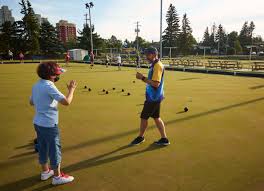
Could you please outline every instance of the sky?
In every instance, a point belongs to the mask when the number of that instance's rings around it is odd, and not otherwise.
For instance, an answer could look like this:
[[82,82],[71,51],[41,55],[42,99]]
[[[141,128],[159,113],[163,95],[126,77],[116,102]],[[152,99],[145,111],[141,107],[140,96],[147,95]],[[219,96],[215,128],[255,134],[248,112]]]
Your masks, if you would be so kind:
[[[60,20],[66,20],[76,24],[78,29],[82,29],[85,21],[85,14],[89,11],[85,9],[85,3],[92,1],[95,6],[91,9],[92,17],[92,24],[94,24],[96,32],[103,38],[109,38],[113,35],[122,40],[134,40],[136,35],[135,30],[137,20],[140,24],[140,36],[149,41],[159,41],[160,31],[160,0],[30,0],[34,9],[36,14],[41,14],[42,17],[47,17],[50,22],[54,25]],[[181,19],[184,13],[186,13],[190,21],[194,36],[196,40],[201,41],[205,30],[208,25],[209,29],[214,23],[217,25],[222,24],[227,33],[234,31],[240,31],[245,21],[254,21],[256,28],[254,32],[255,37],[259,35],[264,37],[264,0],[205,0],[163,0],[163,31],[166,27],[165,15],[171,2],[175,7]],[[21,6],[19,4],[20,0],[0,0],[0,6],[5,5],[12,9],[12,13],[16,20],[20,20],[22,16],[20,13]]]

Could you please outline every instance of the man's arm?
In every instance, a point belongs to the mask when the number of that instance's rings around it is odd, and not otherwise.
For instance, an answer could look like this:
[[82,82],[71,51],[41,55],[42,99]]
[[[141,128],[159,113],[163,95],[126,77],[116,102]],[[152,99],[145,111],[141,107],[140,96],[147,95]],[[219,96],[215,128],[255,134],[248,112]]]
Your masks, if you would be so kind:
[[160,84],[160,82],[158,81],[150,80],[146,78],[143,74],[139,73],[137,73],[136,76],[137,79],[141,80],[146,83],[150,85],[155,88],[158,88]]

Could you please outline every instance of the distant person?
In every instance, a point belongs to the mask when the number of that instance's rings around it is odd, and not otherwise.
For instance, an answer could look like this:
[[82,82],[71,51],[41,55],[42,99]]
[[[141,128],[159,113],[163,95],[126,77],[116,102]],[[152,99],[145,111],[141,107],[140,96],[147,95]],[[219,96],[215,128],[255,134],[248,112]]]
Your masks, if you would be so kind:
[[94,66],[94,55],[92,50],[90,53],[90,64],[91,64],[90,66],[91,70]]
[[139,53],[136,58],[136,67],[139,68],[140,68],[140,58],[141,60]]
[[12,60],[13,60],[13,53],[10,49],[8,52],[9,59]]
[[20,52],[19,56],[20,64],[24,63],[24,56],[22,52]]
[[120,53],[117,57],[117,60],[118,70],[121,70],[122,59],[121,58]]
[[70,58],[70,56],[69,52],[67,52],[65,58],[65,62],[66,66],[69,66]]
[[107,53],[106,55],[106,59],[105,57],[106,61],[106,67],[108,68],[110,58],[109,60],[109,57]]
[[144,135],[148,125],[148,120],[150,117],[154,119],[156,125],[160,133],[161,137],[157,142],[153,142],[158,145],[165,146],[170,144],[165,131],[165,127],[164,123],[160,117],[160,107],[161,103],[164,98],[164,66],[158,58],[158,53],[157,48],[151,47],[146,50],[146,59],[150,62],[151,66],[147,77],[137,71],[136,78],[147,84],[146,87],[146,99],[141,115],[141,120],[139,134],[131,143],[131,145],[138,145],[145,141]]
[[[73,95],[76,87],[77,86],[76,82],[72,80],[67,86],[68,92],[65,97],[57,88],[55,84],[60,78],[60,76],[64,71],[57,63],[53,62],[40,63],[37,69],[37,73],[40,79],[32,88],[32,94],[30,98],[30,103],[35,109],[35,114],[33,122],[37,136],[38,148],[39,162],[41,166],[42,170],[40,178],[44,181],[52,177],[52,185],[58,185],[68,183],[73,181],[74,177],[64,174],[61,170],[61,152],[60,135],[60,131],[58,125],[58,109],[57,107],[58,103],[66,106],[70,105],[73,99]],[[48,161],[50,161],[50,166],[48,165]]]

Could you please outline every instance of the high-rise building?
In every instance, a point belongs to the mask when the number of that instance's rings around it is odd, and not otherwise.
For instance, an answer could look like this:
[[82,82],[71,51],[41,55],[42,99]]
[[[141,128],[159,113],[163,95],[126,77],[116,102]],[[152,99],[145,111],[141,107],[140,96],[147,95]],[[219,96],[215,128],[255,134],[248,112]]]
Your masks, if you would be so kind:
[[11,10],[9,10],[8,6],[2,6],[0,9],[0,26],[4,24],[5,22],[9,21],[13,24],[15,20],[13,16],[12,18],[12,14]]
[[64,20],[60,20],[58,24],[57,22],[56,25],[58,31],[59,39],[64,43],[72,41],[75,42],[76,40],[76,25],[72,23],[68,23],[68,21]]
[[41,17],[41,15],[39,14],[35,14],[35,17],[39,26],[41,26],[42,23],[48,21],[48,19],[46,18]]
[[46,22],[48,22],[48,18],[43,18],[42,16],[41,21],[41,23]]
[[41,15],[40,14],[36,14],[34,15],[36,19],[39,26],[41,26]]

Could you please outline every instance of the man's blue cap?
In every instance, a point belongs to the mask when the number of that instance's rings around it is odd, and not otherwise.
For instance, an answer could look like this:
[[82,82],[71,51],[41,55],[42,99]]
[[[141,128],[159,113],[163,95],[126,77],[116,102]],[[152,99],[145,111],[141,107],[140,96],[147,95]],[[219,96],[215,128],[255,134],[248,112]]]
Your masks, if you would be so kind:
[[145,54],[156,54],[157,56],[158,52],[157,49],[154,47],[150,47],[146,49],[145,50]]

